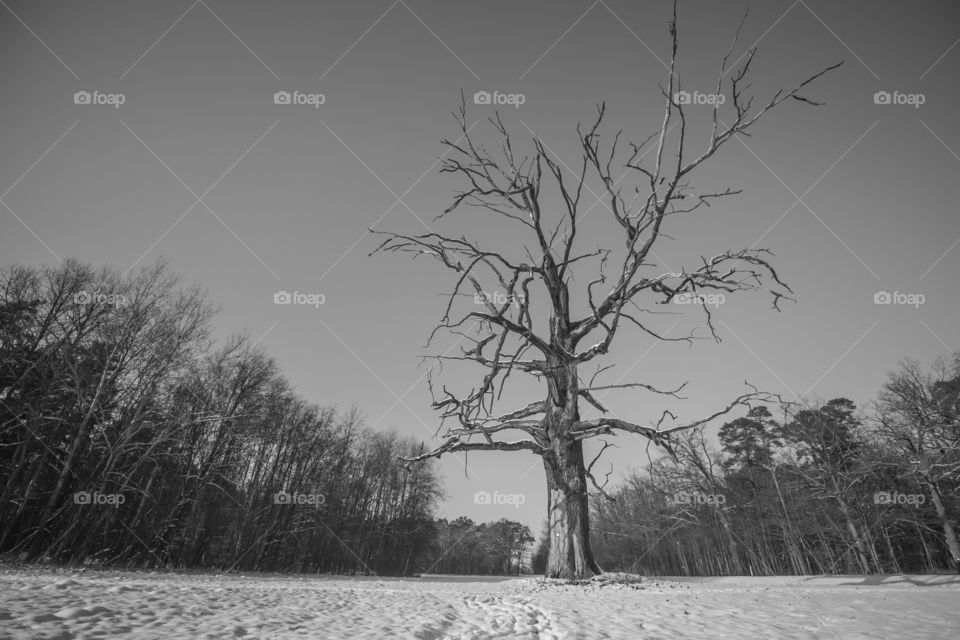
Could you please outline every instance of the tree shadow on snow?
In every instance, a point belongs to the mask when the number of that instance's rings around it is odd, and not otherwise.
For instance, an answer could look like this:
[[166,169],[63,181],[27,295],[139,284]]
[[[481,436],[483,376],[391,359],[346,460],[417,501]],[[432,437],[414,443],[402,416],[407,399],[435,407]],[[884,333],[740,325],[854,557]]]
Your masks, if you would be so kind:
[[960,585],[960,576],[954,575],[921,575],[889,574],[887,575],[874,575],[858,576],[857,581],[839,583],[842,585],[869,586],[888,585],[897,584],[909,584],[920,587],[942,586],[952,584]]

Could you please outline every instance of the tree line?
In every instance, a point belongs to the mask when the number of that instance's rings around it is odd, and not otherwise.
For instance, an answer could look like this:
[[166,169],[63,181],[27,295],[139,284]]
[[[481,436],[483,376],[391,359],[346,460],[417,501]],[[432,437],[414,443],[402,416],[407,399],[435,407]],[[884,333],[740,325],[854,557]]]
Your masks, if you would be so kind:
[[525,560],[528,549],[535,539],[526,525],[503,518],[495,522],[477,523],[467,517],[460,517],[454,520],[439,519],[436,523],[436,531],[426,552],[418,563],[418,571],[425,573],[473,575],[518,575],[529,570]]
[[417,453],[414,441],[364,428],[358,412],[318,406],[296,395],[274,360],[246,337],[236,336],[219,345],[210,338],[214,309],[200,289],[185,286],[161,264],[128,275],[69,261],[56,268],[7,267],[0,274],[0,554],[13,559],[152,567],[202,567],[240,570],[405,573],[427,549],[435,529],[433,512],[441,492],[436,470],[430,465],[405,466],[398,458]]
[[873,403],[860,410],[846,397],[810,404],[789,404],[776,408],[776,416],[764,405],[756,406],[745,416],[724,424],[718,432],[718,449],[700,428],[677,434],[672,445],[674,455],[657,459],[643,471],[634,471],[607,499],[594,500],[593,547],[603,569],[666,575],[757,575],[960,571],[960,548],[957,528],[960,498],[960,353],[926,368],[909,359],[887,378]]

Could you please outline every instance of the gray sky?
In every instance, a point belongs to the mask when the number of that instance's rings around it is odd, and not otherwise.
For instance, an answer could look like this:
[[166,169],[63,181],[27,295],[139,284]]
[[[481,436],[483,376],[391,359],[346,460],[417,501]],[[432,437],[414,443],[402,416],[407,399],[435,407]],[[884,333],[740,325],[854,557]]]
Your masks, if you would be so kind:
[[[668,2],[390,2],[61,2],[1,0],[0,5],[0,149],[0,249],[3,263],[52,264],[68,256],[125,269],[166,257],[174,270],[205,287],[223,308],[217,329],[257,336],[304,396],[318,403],[361,406],[371,424],[429,440],[436,426],[418,357],[451,280],[431,264],[390,256],[366,257],[376,244],[366,228],[474,234],[494,246],[504,236],[482,218],[464,216],[433,222],[462,183],[436,172],[441,138],[458,136],[451,113],[462,90],[524,94],[525,102],[501,111],[516,140],[527,144],[534,130],[567,165],[578,164],[575,124],[589,120],[600,100],[608,102],[608,135],[619,129],[639,141],[660,124],[668,42]],[[696,256],[754,245],[768,248],[799,299],[777,315],[762,294],[727,300],[716,315],[723,343],[656,344],[647,336],[624,330],[615,341],[607,383],[639,380],[667,387],[690,380],[683,405],[636,393],[611,393],[606,398],[615,414],[639,422],[654,420],[668,406],[688,420],[712,411],[742,391],[742,380],[787,395],[868,399],[905,355],[927,362],[960,346],[957,287],[960,229],[954,192],[960,165],[960,126],[957,122],[960,9],[954,2],[778,0],[754,3],[738,50],[757,42],[753,87],[758,102],[832,62],[847,64],[805,93],[827,107],[786,104],[768,116],[743,143],[734,141],[696,176],[695,184],[740,187],[744,192],[674,226],[660,256],[668,268],[690,263]],[[531,454],[471,454],[467,475],[462,455],[441,462],[449,498],[441,513],[483,520],[511,517],[539,529],[545,510],[544,472]],[[680,3],[680,76],[687,90],[708,93],[745,3],[697,1]],[[618,475],[646,461],[643,441],[622,435],[605,459]],[[602,202],[585,219],[585,248],[619,241]],[[322,307],[273,305],[273,294],[281,290],[323,294]],[[480,490],[526,496],[522,507],[475,505],[472,494]],[[678,308],[657,326],[677,335],[699,321],[693,309]],[[273,104],[276,91],[324,94],[323,105]],[[924,295],[922,306],[873,304],[877,291]],[[484,120],[493,108],[469,104],[468,117],[480,139],[495,140]],[[535,384],[522,383],[510,400],[525,403],[543,394]],[[74,104],[80,90],[108,104]],[[880,90],[905,104],[875,104]],[[444,381],[461,388],[471,380],[455,375]],[[448,349],[453,339],[441,336],[436,349]]]

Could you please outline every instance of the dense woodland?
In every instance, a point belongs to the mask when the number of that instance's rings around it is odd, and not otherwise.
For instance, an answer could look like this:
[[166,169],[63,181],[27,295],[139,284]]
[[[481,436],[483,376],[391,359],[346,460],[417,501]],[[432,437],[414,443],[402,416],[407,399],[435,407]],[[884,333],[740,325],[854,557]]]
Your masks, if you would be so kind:
[[[358,412],[315,406],[298,397],[270,357],[243,336],[216,345],[210,334],[214,309],[200,290],[184,286],[160,264],[126,277],[70,261],[50,270],[11,266],[0,274],[0,554],[7,559],[130,566],[391,574],[432,573],[510,574],[522,570],[533,539],[527,526],[506,520],[488,523],[434,518],[443,490],[430,462],[408,465],[398,459],[419,452],[419,442],[364,428]],[[960,356],[927,367],[908,361],[892,374],[871,405],[859,408],[843,397],[815,405],[757,406],[746,416],[722,425],[716,440],[699,428],[677,434],[672,451],[610,491],[592,496],[594,549],[602,569],[681,575],[912,572],[957,570],[960,492]],[[543,539],[531,559],[534,572],[546,564]]]
[[[363,428],[357,413],[312,405],[297,397],[273,360],[243,336],[217,346],[210,340],[212,308],[200,291],[183,286],[160,265],[127,277],[70,262],[54,269],[9,268],[0,278],[0,552],[15,558],[141,566],[212,567],[223,569],[403,573],[426,547],[440,485],[430,465],[407,468],[397,457],[415,451],[413,442]],[[87,504],[77,503],[77,495],[93,496]],[[293,498],[277,502],[280,492]]]

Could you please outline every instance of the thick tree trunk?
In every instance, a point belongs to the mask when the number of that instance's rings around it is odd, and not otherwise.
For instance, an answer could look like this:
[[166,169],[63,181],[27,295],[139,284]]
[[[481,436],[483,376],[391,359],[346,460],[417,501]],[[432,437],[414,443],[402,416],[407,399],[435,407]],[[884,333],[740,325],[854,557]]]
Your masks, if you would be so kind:
[[548,532],[551,542],[545,575],[549,578],[579,579],[602,573],[594,559],[590,544],[589,509],[582,441],[567,440],[556,444],[544,459],[548,493]]

